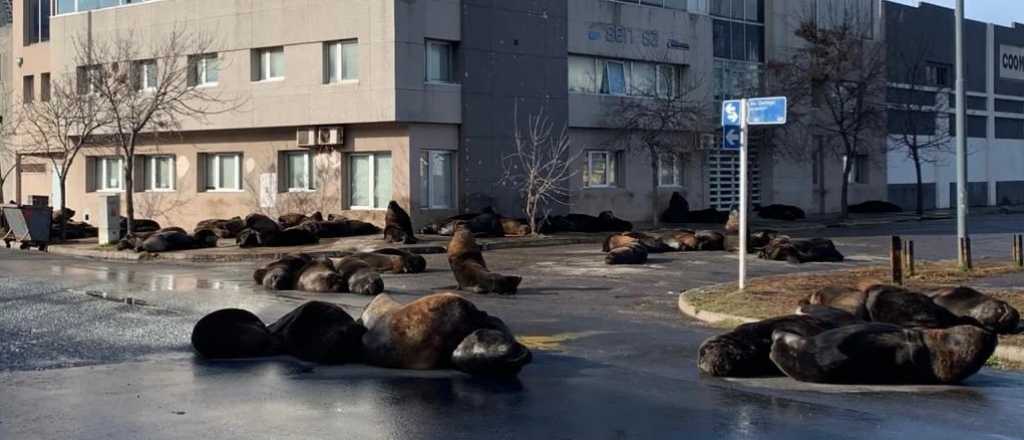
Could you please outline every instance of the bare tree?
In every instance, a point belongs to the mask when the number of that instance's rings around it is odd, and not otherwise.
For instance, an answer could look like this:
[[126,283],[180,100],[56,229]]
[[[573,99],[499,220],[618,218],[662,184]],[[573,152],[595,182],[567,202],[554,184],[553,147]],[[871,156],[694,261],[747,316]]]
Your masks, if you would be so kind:
[[[82,150],[96,141],[96,134],[105,124],[99,100],[94,96],[80,95],[71,75],[57,75],[51,80],[49,97],[30,103],[25,103],[21,106],[20,127],[21,140],[26,143],[21,149],[26,153],[44,157],[50,161],[57,178],[61,212],[67,208],[67,179],[71,170]],[[66,217],[61,215],[62,222],[59,226],[61,238],[65,238]]]
[[80,79],[84,80],[84,93],[97,95],[108,124],[104,131],[122,159],[126,202],[126,215],[128,230],[133,230],[135,217],[134,182],[135,160],[139,144],[158,136],[178,132],[186,121],[200,121],[211,115],[226,112],[235,107],[230,100],[222,98],[214,89],[196,86],[200,57],[210,53],[212,41],[208,36],[183,27],[177,27],[164,32],[154,31],[156,36],[150,41],[130,32],[117,34],[111,38],[97,40],[82,36],[75,43]]
[[927,60],[932,57],[932,41],[922,32],[917,37],[903,43],[899,50],[889,56],[890,63],[897,63],[895,75],[894,81],[901,83],[901,87],[890,88],[888,94],[889,128],[890,150],[905,152],[914,165],[916,181],[916,212],[919,217],[924,214],[924,198],[922,168],[923,163],[930,163],[936,160],[932,153],[952,150],[952,137],[948,130],[940,130],[936,123],[938,115],[949,116],[948,99],[939,99],[940,96],[948,96],[949,91],[948,82],[934,76],[941,75],[936,71],[929,72],[929,64]]
[[870,20],[865,20],[872,15],[859,8],[863,5],[846,2],[833,3],[831,8],[823,10],[829,3],[819,2],[815,15],[802,17],[795,33],[802,44],[790,52],[787,61],[770,65],[769,88],[778,94],[789,96],[789,124],[773,131],[776,145],[798,150],[806,150],[809,136],[820,136],[827,148],[844,163],[841,178],[841,218],[848,216],[849,184],[855,158],[870,152],[879,134],[884,132],[885,110],[886,67],[884,46],[873,38],[873,27]]
[[6,199],[5,189],[10,177],[13,175],[17,165],[17,153],[12,139],[16,133],[20,117],[19,113],[12,102],[12,95],[10,94],[6,83],[0,81],[0,204],[5,203]]
[[[694,78],[683,78],[677,67],[665,64],[654,68],[671,68],[672,80],[661,84],[650,84],[646,87],[634,87],[633,96],[619,98],[615,105],[609,106],[606,117],[608,125],[614,128],[616,134],[613,142],[625,146],[626,150],[647,156],[650,164],[652,220],[654,227],[659,226],[661,213],[659,191],[660,184],[659,161],[666,155],[675,156],[676,160],[686,153],[698,150],[700,146],[700,132],[709,130],[711,103],[707,96],[701,93],[700,81]],[[683,166],[675,162],[676,167]]]
[[573,165],[583,152],[572,153],[567,127],[563,127],[556,135],[554,124],[542,108],[536,115],[529,115],[525,129],[519,125],[518,106],[515,111],[514,151],[503,158],[503,168],[504,174],[501,182],[518,190],[522,198],[523,210],[529,224],[531,234],[539,235],[538,220],[544,220],[554,205],[568,205],[570,192],[569,187],[570,181],[578,171]]

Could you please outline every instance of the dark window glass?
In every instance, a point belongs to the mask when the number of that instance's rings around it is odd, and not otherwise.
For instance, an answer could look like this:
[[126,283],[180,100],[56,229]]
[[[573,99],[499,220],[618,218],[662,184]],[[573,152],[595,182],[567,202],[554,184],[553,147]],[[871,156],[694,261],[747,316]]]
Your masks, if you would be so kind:
[[746,25],[746,44],[747,48],[746,53],[746,60],[760,62],[764,60],[764,52],[763,35],[764,27],[756,25]]
[[1004,118],[995,118],[995,135],[997,139],[1024,139],[1024,120]]
[[995,111],[999,112],[1014,113],[1024,113],[1024,102],[1020,101],[1014,101],[999,99],[995,99]]
[[731,24],[731,59],[744,59],[745,51],[745,39],[744,34],[745,24],[733,22]]
[[720,58],[730,58],[730,29],[729,22],[719,20],[715,20],[713,26],[714,56]]

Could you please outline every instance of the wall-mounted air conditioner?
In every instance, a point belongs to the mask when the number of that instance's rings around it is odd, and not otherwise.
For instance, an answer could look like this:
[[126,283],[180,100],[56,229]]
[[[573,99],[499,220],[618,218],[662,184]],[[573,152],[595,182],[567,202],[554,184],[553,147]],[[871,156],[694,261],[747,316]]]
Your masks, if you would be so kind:
[[317,132],[316,128],[310,127],[304,127],[297,130],[296,138],[297,142],[297,146],[302,147],[311,147],[317,145]]
[[326,126],[317,128],[317,145],[322,146],[332,146],[341,145],[343,142],[343,128],[339,126]]

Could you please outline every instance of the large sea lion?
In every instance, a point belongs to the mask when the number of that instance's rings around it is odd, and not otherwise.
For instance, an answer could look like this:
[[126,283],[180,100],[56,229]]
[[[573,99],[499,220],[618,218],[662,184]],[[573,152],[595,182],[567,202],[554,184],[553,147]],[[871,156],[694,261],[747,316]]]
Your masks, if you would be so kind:
[[270,290],[290,290],[295,289],[300,274],[303,268],[312,261],[311,256],[304,254],[291,254],[274,261],[259,269],[254,272],[254,279],[256,283]]
[[239,217],[235,217],[230,219],[211,219],[200,221],[194,229],[194,233],[203,230],[212,230],[219,238],[226,239],[235,239],[240,231],[245,228],[245,222]]
[[376,295],[382,292],[384,288],[384,284],[380,274],[364,261],[355,257],[343,257],[345,258],[331,260],[335,269],[340,276],[346,292],[354,293],[364,295]]
[[995,334],[975,326],[958,326],[947,329],[910,329],[890,324],[867,323],[841,327],[808,337],[789,331],[781,330],[774,332],[770,358],[780,370],[796,380],[821,383],[859,384],[957,384],[977,372],[994,352],[997,342]]
[[[298,246],[316,244],[320,241],[317,234],[301,226],[297,226],[277,231],[265,232],[255,231],[257,245],[264,247],[275,247]],[[241,238],[245,235],[245,231],[238,236]]]
[[973,319],[958,317],[946,309],[936,304],[926,295],[895,286],[883,285],[870,285],[863,289],[866,295],[865,306],[870,321],[874,322],[894,324],[906,327],[935,328],[947,328],[962,324],[978,324]]
[[523,219],[502,218],[500,221],[504,236],[525,236],[530,235],[531,231],[530,227],[527,221]]
[[313,301],[302,305],[269,326],[269,331],[279,342],[283,352],[303,360],[324,364],[340,364],[359,360],[361,352],[361,341],[366,329],[339,306],[325,302]]
[[[528,350],[514,341],[501,321],[476,308],[473,304],[461,296],[450,293],[441,293],[427,296],[409,304],[399,305],[385,295],[378,296],[368,307],[362,319],[368,330],[362,339],[365,358],[371,364],[389,368],[422,369],[435,369],[456,366],[471,374],[514,374],[521,366],[529,361]],[[508,334],[499,338],[490,333],[478,334],[476,338],[467,341],[468,337],[480,330],[492,330]],[[453,354],[460,345],[459,364],[453,364]]]
[[421,273],[426,270],[426,260],[423,256],[411,253],[400,249],[388,248],[375,250],[372,252],[360,252],[354,253],[348,256],[355,257],[370,265],[374,270],[381,272],[389,272],[397,274],[406,274]]
[[806,218],[805,212],[800,208],[792,205],[776,204],[772,204],[760,208],[757,211],[759,217],[767,219],[771,219],[787,221],[793,221]]
[[607,252],[615,248],[622,247],[634,243],[640,244],[645,247],[648,253],[663,253],[675,250],[668,244],[659,237],[655,237],[647,234],[636,232],[625,232],[623,233],[613,234],[606,238],[602,247],[602,251]]
[[817,316],[791,315],[740,325],[730,332],[710,338],[702,343],[698,352],[698,368],[705,374],[721,377],[753,377],[782,375],[781,371],[774,365],[769,357],[771,352],[773,332],[781,330],[804,336],[812,336],[836,328],[849,322],[841,319],[835,321]]
[[772,241],[760,251],[758,258],[777,261],[785,261],[795,264],[810,262],[844,262],[844,257],[836,248],[832,241],[824,238],[815,238],[804,240],[796,240],[785,237],[778,237]]
[[813,293],[806,298],[800,301],[800,304],[816,305],[825,306],[842,310],[847,312],[861,319],[866,320],[870,319],[866,307],[867,294],[863,290],[851,288],[835,287],[826,287]]
[[686,222],[690,209],[688,202],[679,192],[673,192],[670,198],[668,207],[663,212],[661,216],[661,220],[666,223],[682,223]]
[[698,242],[697,240],[695,231],[683,229],[662,234],[660,238],[666,245],[676,251],[691,251],[696,250]]
[[304,214],[296,213],[288,213],[283,215],[278,218],[278,222],[283,229],[294,227],[308,221],[323,221],[324,219],[320,212],[316,212],[313,214],[308,216]]
[[315,259],[303,267],[299,272],[295,289],[300,291],[320,293],[341,293],[349,291],[346,281],[331,262],[325,259]]
[[701,251],[725,251],[725,236],[719,232],[703,230],[704,231],[697,231],[695,235],[697,242],[696,250]]
[[612,249],[605,255],[605,263],[609,265],[634,265],[645,264],[648,260],[648,252],[646,248],[638,243],[630,243],[630,244]]
[[949,288],[927,293],[934,303],[946,309],[955,315],[964,318],[972,318],[988,329],[997,333],[1004,334],[1017,332],[1020,322],[1020,316],[1019,311],[1007,303],[993,298],[971,288],[962,287]]
[[390,243],[415,244],[417,241],[414,235],[410,216],[397,202],[392,200],[388,206],[385,217],[384,240]]
[[515,294],[523,278],[516,276],[506,276],[495,273],[489,271],[484,260],[480,247],[477,245],[472,232],[464,228],[456,231],[449,242],[447,254],[450,266],[457,282],[459,290],[469,290],[480,293]]
[[245,228],[253,230],[262,233],[271,233],[280,231],[282,229],[280,225],[265,215],[257,213],[254,213],[247,216],[244,220]]
[[250,312],[237,309],[224,309],[210,313],[198,321],[193,330],[191,337],[191,342],[194,348],[200,356],[210,359],[226,359],[256,357],[274,355],[277,351],[277,346],[270,331],[259,318]]

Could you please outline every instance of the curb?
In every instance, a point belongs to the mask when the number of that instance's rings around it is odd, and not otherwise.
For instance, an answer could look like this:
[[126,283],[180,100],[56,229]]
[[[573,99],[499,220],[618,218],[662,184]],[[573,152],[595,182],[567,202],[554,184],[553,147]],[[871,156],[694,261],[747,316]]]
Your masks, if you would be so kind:
[[[678,306],[679,310],[683,315],[702,322],[713,325],[725,322],[736,322],[747,323],[760,321],[759,320],[735,315],[700,310],[687,300],[687,294],[697,292],[719,288],[725,284],[718,284],[684,292],[679,295]],[[997,345],[996,349],[992,356],[994,359],[1024,364],[1024,348],[1013,346]]]

